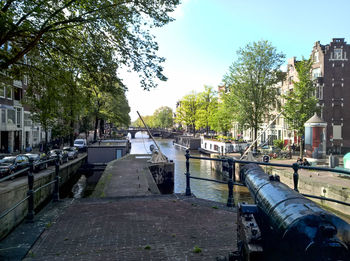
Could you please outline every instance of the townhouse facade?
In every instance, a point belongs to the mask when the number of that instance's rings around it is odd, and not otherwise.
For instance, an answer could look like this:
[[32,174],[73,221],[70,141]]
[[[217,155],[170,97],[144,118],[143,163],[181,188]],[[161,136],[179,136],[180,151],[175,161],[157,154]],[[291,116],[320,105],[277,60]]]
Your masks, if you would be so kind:
[[23,151],[27,145],[34,147],[38,145],[45,138],[45,134],[39,124],[34,122],[31,118],[31,114],[28,107],[23,104],[23,100],[27,86],[27,79],[25,76],[23,80],[14,80],[7,76],[6,72],[0,72],[0,153],[10,153]]
[[319,101],[320,111],[321,111],[319,116],[327,123],[327,145],[326,143],[327,152],[340,153],[345,153],[350,151],[350,70],[350,64],[348,60],[348,56],[350,53],[350,45],[346,43],[344,38],[333,38],[332,42],[326,45],[319,44],[321,42],[316,42],[312,50],[313,67],[312,72],[312,76],[315,82],[316,88],[316,96]]

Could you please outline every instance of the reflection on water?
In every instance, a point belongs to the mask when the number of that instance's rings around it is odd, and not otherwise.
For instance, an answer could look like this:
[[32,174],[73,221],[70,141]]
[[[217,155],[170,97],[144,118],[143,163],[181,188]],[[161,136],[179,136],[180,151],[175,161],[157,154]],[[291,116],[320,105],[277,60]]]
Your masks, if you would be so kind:
[[[157,142],[163,154],[167,156],[169,160],[173,160],[175,164],[175,187],[174,189],[175,193],[184,193],[186,186],[186,178],[184,174],[186,170],[185,161],[186,163],[185,154],[185,150],[173,145],[173,141],[169,139],[157,139]],[[220,184],[212,182],[191,179],[191,192],[197,197],[226,203],[228,195],[228,188],[226,184]],[[212,179],[223,180],[222,176],[218,173],[212,170],[210,161],[193,159],[190,159],[190,174],[193,176]],[[144,133],[136,133],[136,139],[131,139],[132,146],[131,149],[131,154],[141,154],[150,153],[150,146],[154,142]],[[245,201],[251,202],[251,198],[247,188],[235,186],[234,189],[234,195],[235,203]],[[201,156],[201,155],[191,150],[191,155]]]

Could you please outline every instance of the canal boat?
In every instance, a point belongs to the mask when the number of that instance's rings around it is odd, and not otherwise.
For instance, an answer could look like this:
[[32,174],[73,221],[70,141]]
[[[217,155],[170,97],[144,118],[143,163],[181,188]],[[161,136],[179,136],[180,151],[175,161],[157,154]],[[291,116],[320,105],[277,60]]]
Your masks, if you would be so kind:
[[245,150],[249,145],[248,143],[242,143],[234,141],[223,141],[214,139],[210,139],[206,138],[203,136],[201,136],[201,145],[199,149],[198,149],[201,153],[208,154],[216,153],[216,154],[237,153]]

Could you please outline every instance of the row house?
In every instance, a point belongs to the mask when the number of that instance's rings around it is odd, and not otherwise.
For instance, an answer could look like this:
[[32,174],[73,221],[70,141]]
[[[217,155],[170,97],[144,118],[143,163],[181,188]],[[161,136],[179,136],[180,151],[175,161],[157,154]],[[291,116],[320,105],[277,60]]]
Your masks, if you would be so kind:
[[[327,124],[327,143],[326,148],[327,152],[340,153],[345,153],[350,151],[350,111],[346,108],[350,108],[350,66],[347,56],[350,50],[350,46],[344,40],[344,38],[334,38],[330,44],[324,45],[317,41],[312,48],[311,57],[313,62],[311,76],[315,85],[315,95],[318,100],[318,106],[320,106],[320,116]],[[272,139],[283,139],[285,144],[298,144],[300,141],[295,133],[289,127],[287,122],[281,114],[272,126],[261,138],[261,143],[267,142],[270,143]],[[296,56],[288,59],[286,71],[286,79],[281,85],[281,94],[286,94],[294,88],[293,82],[298,80],[298,75],[295,67],[297,63]],[[281,98],[282,108],[285,101]],[[271,112],[272,116],[277,114],[277,112]],[[268,124],[264,123],[262,129]]]
[[327,152],[341,153],[345,153],[350,151],[350,71],[350,64],[348,60],[348,56],[350,53],[350,45],[345,42],[343,38],[334,38],[330,44],[324,45],[320,44],[320,42],[316,42],[312,50],[313,65],[312,76],[315,81],[316,87],[316,96],[319,100],[319,104],[321,111],[320,115],[327,124]]
[[38,145],[45,137],[45,132],[43,132],[40,124],[36,123],[31,120],[31,114],[28,107],[23,104],[23,99],[27,85],[27,79],[25,76],[23,80],[11,80],[4,72],[0,72],[0,153],[6,153],[19,152],[24,150],[27,145],[34,147]]

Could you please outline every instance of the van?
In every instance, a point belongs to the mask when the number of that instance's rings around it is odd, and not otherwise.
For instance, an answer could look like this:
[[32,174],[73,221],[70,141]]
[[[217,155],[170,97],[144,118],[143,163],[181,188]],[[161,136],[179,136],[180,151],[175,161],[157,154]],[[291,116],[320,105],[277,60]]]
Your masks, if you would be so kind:
[[86,151],[87,147],[87,140],[85,139],[76,139],[74,142],[74,147],[75,147],[80,151]]

